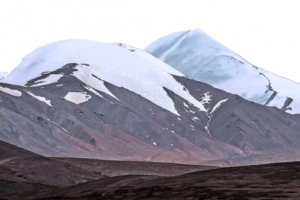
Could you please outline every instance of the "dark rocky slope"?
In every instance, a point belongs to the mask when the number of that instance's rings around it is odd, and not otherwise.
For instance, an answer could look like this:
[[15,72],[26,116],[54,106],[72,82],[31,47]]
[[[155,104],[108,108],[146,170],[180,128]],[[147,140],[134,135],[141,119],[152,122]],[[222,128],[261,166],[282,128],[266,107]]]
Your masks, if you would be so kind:
[[[107,82],[103,82],[108,89],[117,99],[103,92],[98,91],[102,98],[88,90],[88,86],[71,74],[76,71],[75,64],[69,64],[51,73],[64,75],[58,82],[42,86],[30,87],[25,87],[0,83],[0,86],[23,92],[21,96],[14,96],[0,91],[0,138],[5,141],[45,156],[60,157],[94,158],[109,160],[127,160],[216,165],[236,165],[298,160],[299,156],[300,127],[299,116],[288,114],[281,110],[273,107],[268,107],[247,101],[237,95],[233,95],[212,87],[206,84],[183,77],[174,76],[177,82],[181,83],[190,94],[196,99],[203,102],[207,112],[201,110],[165,87],[165,91],[174,103],[175,108],[179,115],[173,113],[160,107],[148,100],[122,87],[118,87]],[[72,103],[64,98],[68,92],[83,92],[91,97],[88,101],[78,104]],[[46,103],[35,98],[30,93],[51,100],[51,106]],[[34,82],[44,78],[42,74]]]

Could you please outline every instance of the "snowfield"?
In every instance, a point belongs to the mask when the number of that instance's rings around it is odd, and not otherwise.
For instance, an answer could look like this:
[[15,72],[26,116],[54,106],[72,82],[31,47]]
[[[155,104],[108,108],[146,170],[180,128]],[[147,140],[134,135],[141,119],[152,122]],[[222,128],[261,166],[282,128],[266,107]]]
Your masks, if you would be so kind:
[[290,113],[300,113],[300,84],[274,74],[253,65],[240,56],[210,37],[205,33],[198,29],[190,31],[177,32],[157,40],[146,48],[145,51],[160,59],[191,78],[207,83],[215,87],[234,94],[237,94],[248,100],[265,105],[271,106],[275,106],[281,109],[289,97],[294,100],[283,109]]

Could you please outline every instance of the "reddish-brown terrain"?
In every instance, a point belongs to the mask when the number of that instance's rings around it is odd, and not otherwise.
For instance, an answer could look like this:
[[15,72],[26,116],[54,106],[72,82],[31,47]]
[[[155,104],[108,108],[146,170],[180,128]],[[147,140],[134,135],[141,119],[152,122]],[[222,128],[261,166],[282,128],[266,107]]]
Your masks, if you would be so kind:
[[36,196],[36,198],[45,199],[300,199],[300,163],[282,163],[275,164],[252,166],[216,169],[212,170],[190,173],[182,175],[170,177],[146,176],[121,176],[101,179],[97,181],[93,181],[52,191],[48,194],[44,196]]
[[48,158],[28,151],[4,142],[0,140],[0,199],[17,199],[35,194],[39,194],[40,195],[53,190],[57,190],[69,186],[73,186],[78,184],[101,179],[106,180],[116,176],[129,175],[135,175],[139,176],[143,175],[164,176],[170,176],[179,175],[184,173],[205,170],[214,168],[216,167],[212,167],[193,165],[186,165],[162,163],[141,162],[119,161],[109,161],[86,159],[62,158]]
[[220,168],[192,165],[183,165],[167,163],[136,162],[126,161],[108,161],[85,159],[61,158],[47,158],[0,141],[0,199],[300,199],[300,163],[296,162],[251,166]]

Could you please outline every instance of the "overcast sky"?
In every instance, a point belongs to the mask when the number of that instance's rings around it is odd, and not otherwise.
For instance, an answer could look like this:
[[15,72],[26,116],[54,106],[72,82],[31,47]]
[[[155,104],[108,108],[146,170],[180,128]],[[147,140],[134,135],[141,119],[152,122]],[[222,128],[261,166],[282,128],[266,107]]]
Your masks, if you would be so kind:
[[10,71],[20,63],[22,58],[35,49],[39,47],[58,40],[71,39],[85,39],[106,42],[122,42],[140,48],[144,48],[159,38],[174,32],[197,28],[201,29],[218,41],[243,57],[254,65],[288,78],[300,83],[300,0],[96,0],[0,0],[0,71]]

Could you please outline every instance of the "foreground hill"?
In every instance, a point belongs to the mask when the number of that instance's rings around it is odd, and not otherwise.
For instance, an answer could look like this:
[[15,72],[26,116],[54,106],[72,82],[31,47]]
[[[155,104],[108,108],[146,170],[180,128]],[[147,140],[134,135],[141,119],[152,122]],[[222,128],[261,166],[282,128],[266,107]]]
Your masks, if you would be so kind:
[[300,84],[287,79],[257,67],[253,65],[240,56],[210,37],[199,29],[189,31],[185,31],[173,33],[158,40],[148,46],[145,50],[149,53],[165,62],[189,77],[209,84],[215,87],[240,96],[250,101],[269,106],[274,106],[290,113],[300,113]]
[[177,176],[169,177],[145,176],[122,176],[93,181],[52,191],[42,196],[35,196],[34,199],[113,199],[299,199],[300,194],[299,190],[300,184],[300,173],[299,171],[300,165],[299,161],[294,163],[283,163],[264,165],[241,167],[223,168],[199,172],[195,172]]
[[[299,190],[300,183],[299,180],[300,176],[299,171],[300,164],[298,163],[285,163],[253,166],[233,168],[226,168],[200,172],[196,172],[173,177],[145,177],[145,181],[127,177],[122,177],[122,179],[113,183],[104,184],[104,188],[97,187],[98,182],[91,182],[79,185],[76,187],[68,187],[58,191],[59,193],[53,193],[53,197],[91,197],[95,199],[108,198],[112,197],[118,199],[153,199],[162,198],[180,199],[184,198],[195,199],[268,199],[298,199],[300,195]],[[86,191],[86,185],[89,189],[94,188],[93,192],[90,191],[83,194],[81,191]]]
[[108,199],[225,199],[298,199],[300,194],[299,192],[300,182],[299,162],[283,163],[242,167],[235,167],[214,169],[206,166],[169,164],[163,163],[122,161],[111,161],[63,158],[47,158],[0,141],[0,199],[7,199]]
[[17,191],[20,194],[27,194],[28,191],[33,192],[37,192],[44,189],[52,189],[76,184],[98,179],[103,177],[102,175],[87,171],[82,170],[82,169],[63,162],[57,161],[28,151],[4,142],[0,140],[0,198],[6,198],[6,196],[14,196]]
[[144,161],[191,164],[216,165],[220,166],[253,164],[295,160],[299,159],[300,124],[298,115],[291,115],[279,109],[254,103],[206,84],[188,78],[173,68],[141,50],[121,44],[109,44],[78,40],[70,40],[58,42],[39,48],[23,59],[22,63],[7,76],[0,84],[0,139],[7,142],[39,154],[50,157],[66,157],[111,160]]
[[190,172],[212,169],[212,167],[201,166],[157,163],[152,163],[117,161],[110,161],[83,159],[61,158],[47,158],[1,141],[0,142],[0,199],[17,199],[29,197],[35,194],[42,195],[51,191],[61,189],[61,188],[91,181],[122,175],[144,175],[167,176],[172,176]]

